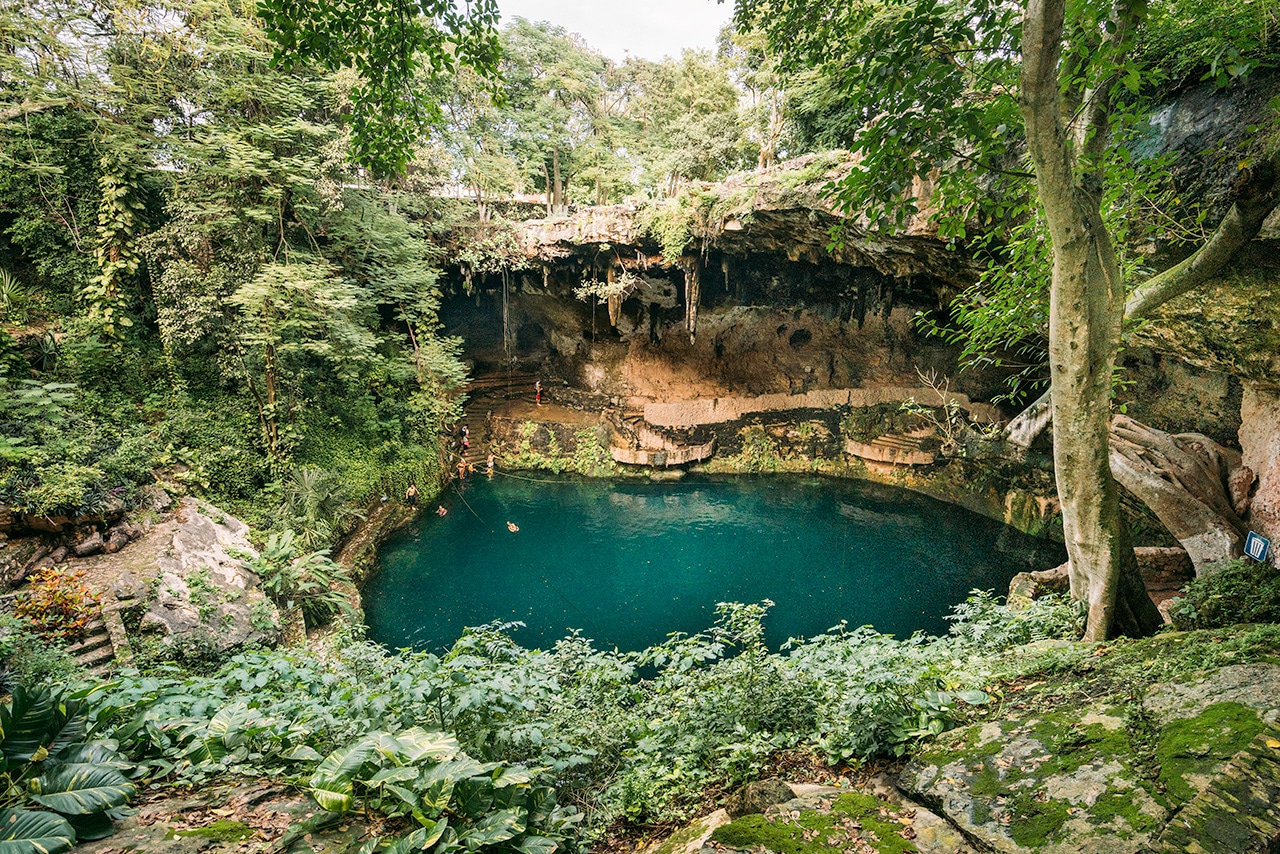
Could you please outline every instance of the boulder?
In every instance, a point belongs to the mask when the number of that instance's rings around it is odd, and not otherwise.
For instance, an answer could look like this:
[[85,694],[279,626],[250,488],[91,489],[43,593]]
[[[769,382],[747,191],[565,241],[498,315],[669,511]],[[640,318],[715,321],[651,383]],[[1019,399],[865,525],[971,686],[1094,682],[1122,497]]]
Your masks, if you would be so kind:
[[1009,598],[1011,605],[1020,600],[1025,602],[1053,594],[1065,594],[1069,592],[1069,578],[1067,572],[1067,563],[1053,569],[1040,571],[1018,573],[1011,581],[1009,587]]
[[142,486],[138,491],[136,497],[137,506],[143,510],[155,513],[161,513],[170,509],[173,504],[173,500],[165,489],[157,484]]
[[675,832],[668,838],[645,848],[641,854],[697,854],[704,846],[715,830],[730,822],[730,817],[724,809],[720,809],[704,817],[696,820],[684,828]]
[[743,851],[771,851],[842,854],[887,851],[910,851],[922,854],[974,854],[974,850],[954,827],[930,810],[905,798],[888,782],[873,778],[867,786],[854,790],[829,787],[811,787],[797,798],[767,808],[763,814],[745,815],[715,830],[703,852],[708,854],[728,848]]
[[188,498],[181,501],[172,527],[164,528],[168,547],[157,556],[158,574],[155,597],[141,620],[141,629],[161,632],[171,644],[195,646],[220,655],[249,644],[275,644],[279,636],[279,614],[262,590],[259,579],[246,565],[244,558],[257,555],[249,541],[247,525],[211,506]]
[[1133,729],[1133,709],[1088,700],[1047,710],[1029,711],[954,731],[909,762],[899,777],[899,785],[909,794],[942,813],[968,837],[987,849],[1015,854],[1023,852],[1129,854],[1152,850],[1179,810],[1219,784],[1227,765],[1261,733],[1275,727],[1280,714],[1280,664],[1257,663],[1223,667],[1196,681],[1152,685],[1142,702],[1144,727]]
[[776,778],[771,778],[752,782],[743,787],[726,801],[725,806],[730,817],[735,818],[754,813],[762,813],[769,807],[792,800],[796,796],[790,786]]
[[104,550],[105,543],[100,532],[95,531],[75,544],[73,548],[74,553],[79,557],[87,557],[98,553]]
[[118,601],[132,601],[142,599],[146,594],[148,588],[133,573],[126,571],[118,575],[112,587],[112,593]]

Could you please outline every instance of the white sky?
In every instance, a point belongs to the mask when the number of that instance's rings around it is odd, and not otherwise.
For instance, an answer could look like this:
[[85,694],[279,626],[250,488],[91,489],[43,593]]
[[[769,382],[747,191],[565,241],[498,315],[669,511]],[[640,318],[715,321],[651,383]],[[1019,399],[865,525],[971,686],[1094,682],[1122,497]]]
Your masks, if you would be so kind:
[[592,46],[618,62],[628,55],[659,61],[665,56],[678,57],[684,48],[703,48],[714,50],[719,29],[732,18],[733,0],[721,4],[711,0],[497,0],[504,24],[510,17],[521,17],[534,21],[547,21],[579,34]]

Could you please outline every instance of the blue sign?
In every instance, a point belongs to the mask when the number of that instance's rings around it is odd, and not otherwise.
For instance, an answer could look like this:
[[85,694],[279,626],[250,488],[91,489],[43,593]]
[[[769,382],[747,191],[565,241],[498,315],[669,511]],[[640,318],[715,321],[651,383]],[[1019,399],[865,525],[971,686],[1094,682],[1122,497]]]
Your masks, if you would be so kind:
[[1269,553],[1270,541],[1266,538],[1258,534],[1251,531],[1248,534],[1244,547],[1244,551],[1246,555],[1260,562],[1264,561]]

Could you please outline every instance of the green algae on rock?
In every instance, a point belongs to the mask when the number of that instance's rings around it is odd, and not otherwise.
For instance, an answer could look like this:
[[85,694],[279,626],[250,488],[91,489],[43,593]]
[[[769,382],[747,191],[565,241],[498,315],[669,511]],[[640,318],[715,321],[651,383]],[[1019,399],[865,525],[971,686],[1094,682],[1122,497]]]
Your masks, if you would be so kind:
[[1068,700],[1050,709],[1033,709],[950,733],[907,765],[899,780],[904,789],[951,819],[967,835],[991,849],[1004,852],[1138,852],[1152,848],[1180,808],[1217,786],[1226,768],[1258,737],[1275,726],[1280,712],[1280,664],[1257,662],[1222,667],[1197,680],[1183,678],[1152,686],[1140,700],[1142,686],[1134,683],[1129,696],[1115,701]]
[[725,848],[754,851],[763,848],[781,854],[826,854],[831,851],[875,852],[879,854],[905,854],[918,850],[912,841],[916,834],[911,828],[915,811],[900,808],[873,795],[852,792],[824,799],[816,809],[789,809],[790,803],[765,815],[747,815],[717,829],[711,836],[711,841]]

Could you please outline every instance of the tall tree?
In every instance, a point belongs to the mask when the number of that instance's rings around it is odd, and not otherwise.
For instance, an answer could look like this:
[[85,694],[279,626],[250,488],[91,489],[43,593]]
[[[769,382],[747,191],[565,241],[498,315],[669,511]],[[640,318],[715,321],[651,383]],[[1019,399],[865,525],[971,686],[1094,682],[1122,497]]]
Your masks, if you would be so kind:
[[864,118],[849,146],[861,156],[859,167],[835,191],[836,202],[884,229],[899,227],[919,211],[919,200],[904,194],[921,175],[934,178],[933,202],[942,236],[962,240],[971,221],[998,222],[1006,215],[1007,197],[989,192],[989,177],[1028,178],[1012,155],[1024,139],[1035,169],[1032,198],[1042,211],[1053,249],[1048,330],[1056,477],[1064,517],[1073,595],[1089,604],[1088,638],[1101,639],[1117,631],[1149,631],[1156,617],[1136,575],[1109,463],[1108,435],[1113,372],[1129,299],[1130,317],[1209,279],[1242,244],[1256,235],[1261,219],[1276,206],[1280,153],[1274,144],[1251,160],[1238,183],[1235,202],[1209,241],[1181,264],[1140,284],[1125,276],[1102,205],[1133,158],[1124,134],[1141,110],[1142,71],[1130,49],[1142,20],[1135,2],[1065,4],[1065,0],[1029,0],[1026,10],[990,0],[953,5],[931,0],[892,0],[871,4],[806,0],[737,0],[738,20],[766,28],[772,45],[794,61],[817,63],[839,83],[848,108]]

